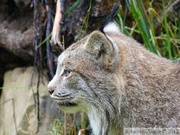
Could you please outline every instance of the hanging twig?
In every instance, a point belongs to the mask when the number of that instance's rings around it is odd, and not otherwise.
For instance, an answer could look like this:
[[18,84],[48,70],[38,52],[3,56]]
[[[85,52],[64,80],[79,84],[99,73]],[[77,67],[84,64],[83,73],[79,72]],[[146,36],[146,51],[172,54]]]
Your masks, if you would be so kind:
[[[48,39],[46,42],[46,49],[47,63],[48,68],[50,76],[50,80],[51,79],[54,77],[54,73],[53,60],[54,59],[50,46],[50,42]],[[50,8],[48,5],[47,10],[47,17],[46,32],[46,38],[49,34],[50,35],[52,28],[52,18],[51,20],[52,16],[52,13]]]
[[34,12],[34,23],[35,31],[34,35],[35,35],[33,44],[34,48],[34,65],[38,66],[37,67],[38,73],[37,92],[36,97],[35,103],[36,101],[37,114],[37,118],[39,122],[40,120],[40,104],[39,99],[40,101],[39,96],[39,88],[40,82],[42,71],[42,66],[43,62],[42,58],[43,58],[42,52],[42,48],[37,46],[42,42],[42,41],[44,30],[44,26],[45,18],[43,10],[44,11],[45,11],[45,7],[41,4],[40,4],[38,0],[34,0],[33,2]]

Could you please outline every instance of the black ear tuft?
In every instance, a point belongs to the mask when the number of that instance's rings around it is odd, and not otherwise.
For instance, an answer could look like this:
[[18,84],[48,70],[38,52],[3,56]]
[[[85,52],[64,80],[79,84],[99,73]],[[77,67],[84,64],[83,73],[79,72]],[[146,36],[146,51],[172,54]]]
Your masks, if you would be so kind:
[[107,16],[105,20],[103,22],[99,28],[100,31],[104,33],[104,31],[103,30],[106,25],[110,22],[112,22],[115,16],[116,15],[119,8],[119,4],[116,3],[116,5],[115,3],[111,11]]

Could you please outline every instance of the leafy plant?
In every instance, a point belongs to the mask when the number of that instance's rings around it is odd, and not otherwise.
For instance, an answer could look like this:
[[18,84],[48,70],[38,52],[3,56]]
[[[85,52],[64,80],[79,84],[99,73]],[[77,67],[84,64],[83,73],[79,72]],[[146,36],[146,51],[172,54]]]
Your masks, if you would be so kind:
[[61,116],[63,116],[63,119],[61,121],[56,119],[54,119],[51,130],[49,133],[49,135],[77,135],[78,131],[84,129],[82,130],[86,129],[87,125],[87,122],[85,118],[85,114],[84,112],[80,112],[76,114],[69,114],[63,113],[61,110]]
[[62,134],[63,130],[63,124],[60,122],[58,121],[60,120],[54,119],[52,126],[52,130],[50,131],[49,135],[64,135]]

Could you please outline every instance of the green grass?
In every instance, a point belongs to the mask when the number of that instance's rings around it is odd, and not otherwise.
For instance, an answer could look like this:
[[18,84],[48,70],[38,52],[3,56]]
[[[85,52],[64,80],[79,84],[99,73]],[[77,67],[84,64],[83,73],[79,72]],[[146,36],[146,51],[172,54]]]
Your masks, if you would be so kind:
[[[127,21],[126,16],[127,10],[122,16],[122,13],[119,9],[116,21],[119,25],[123,33],[129,36],[140,35],[143,41],[143,45],[149,50],[157,55],[165,57],[169,59],[174,60],[180,59],[180,18],[176,18],[174,22],[174,24],[169,25],[169,22],[167,17],[166,8],[163,0],[161,5],[163,8],[162,15],[159,15],[155,8],[153,8],[152,3],[149,2],[148,4],[144,5],[144,3],[140,0],[137,1],[133,0],[129,0],[128,8],[133,20],[134,24],[131,26],[127,26],[126,23]],[[157,29],[153,22],[155,18],[159,20],[163,19],[162,22],[158,28]]]
[[67,16],[79,5],[80,1],[81,0],[77,0],[69,9],[68,8],[64,15],[65,16]]
[[[145,13],[143,4],[141,0],[136,1],[132,0],[130,0],[130,2],[128,6],[131,13],[134,19],[137,24],[137,27],[142,37],[145,44],[145,47],[151,51],[159,55],[160,55],[159,51],[155,43],[153,36],[154,34],[153,35],[153,30],[151,29],[149,23],[148,25],[148,21],[146,17],[147,17]],[[149,40],[150,39],[152,40]]]

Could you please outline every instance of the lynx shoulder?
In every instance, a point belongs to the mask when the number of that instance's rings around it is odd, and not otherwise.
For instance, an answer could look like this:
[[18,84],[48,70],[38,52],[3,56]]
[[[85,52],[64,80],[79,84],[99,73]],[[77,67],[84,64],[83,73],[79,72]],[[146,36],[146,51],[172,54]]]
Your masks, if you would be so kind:
[[67,112],[75,112],[84,110],[88,115],[93,132],[94,135],[119,135],[123,134],[123,129],[128,127],[151,128],[175,128],[180,127],[180,65],[172,63],[171,61],[151,53],[134,40],[122,34],[115,23],[111,22],[105,26],[104,33],[99,31],[95,31],[88,36],[72,45],[61,54],[58,59],[58,64],[56,74],[48,86],[52,98],[60,105],[61,109]]

